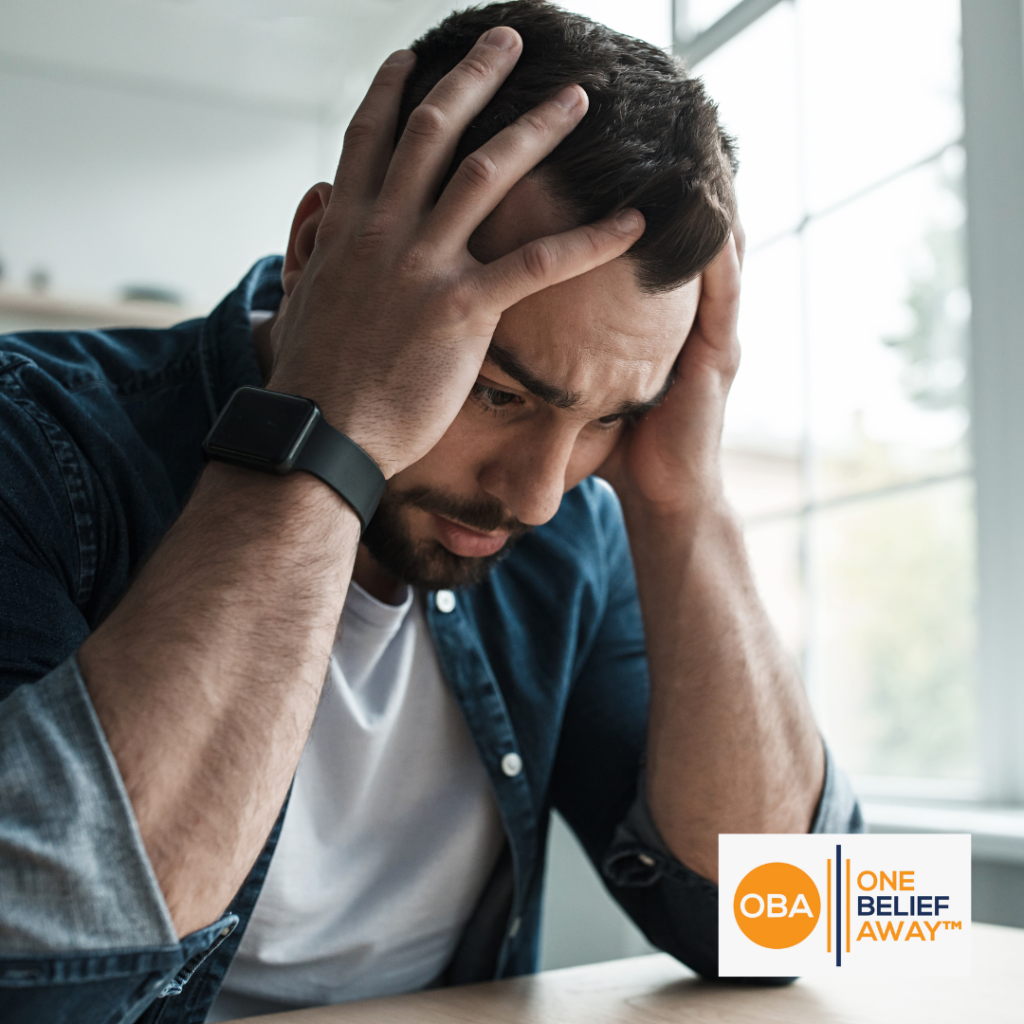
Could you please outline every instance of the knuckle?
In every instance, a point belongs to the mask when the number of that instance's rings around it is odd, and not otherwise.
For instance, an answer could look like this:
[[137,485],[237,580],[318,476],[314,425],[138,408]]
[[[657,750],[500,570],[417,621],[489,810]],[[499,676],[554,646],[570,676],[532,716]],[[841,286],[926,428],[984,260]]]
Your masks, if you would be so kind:
[[424,102],[412,111],[407,122],[406,131],[412,135],[426,139],[433,139],[444,133],[449,124],[444,113],[437,105]]
[[740,343],[738,339],[734,338],[727,350],[725,356],[725,370],[730,381],[736,376],[740,367],[742,360],[742,351]]
[[546,120],[535,110],[524,113],[518,120],[518,125],[521,130],[529,132],[533,134],[546,134],[549,130],[549,126]]
[[460,74],[474,81],[484,81],[492,75],[492,68],[488,62],[483,59],[479,53],[472,51],[458,66]]
[[389,233],[390,226],[389,219],[381,213],[373,213],[367,219],[355,232],[354,241],[357,255],[364,257],[380,249]]
[[718,371],[721,376],[724,387],[727,389],[735,377],[739,369],[739,359],[738,355],[724,354],[719,359]]
[[357,113],[350,122],[344,134],[344,144],[348,146],[357,145],[376,138],[379,127],[375,119],[367,115]]
[[482,151],[477,151],[468,155],[463,161],[459,169],[459,173],[464,182],[470,186],[482,189],[493,185],[497,182],[499,175],[497,166],[491,157]]
[[581,248],[586,257],[590,259],[601,259],[612,248],[617,247],[621,249],[621,235],[616,232],[607,231],[592,225],[586,225],[580,235],[581,243]]
[[525,271],[533,279],[537,281],[545,281],[551,276],[555,269],[557,261],[551,246],[543,240],[538,240],[522,248],[522,260]]

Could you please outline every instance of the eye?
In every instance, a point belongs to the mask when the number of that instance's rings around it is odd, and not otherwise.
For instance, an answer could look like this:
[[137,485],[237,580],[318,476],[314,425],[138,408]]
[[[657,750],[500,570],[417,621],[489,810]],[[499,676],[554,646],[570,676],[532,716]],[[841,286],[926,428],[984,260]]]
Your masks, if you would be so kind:
[[521,400],[516,394],[487,386],[478,382],[473,385],[471,392],[473,397],[486,407],[493,409],[500,409],[516,403]]
[[611,430],[621,426],[628,426],[635,422],[636,417],[629,414],[618,413],[600,417],[596,422],[598,425],[598,429]]

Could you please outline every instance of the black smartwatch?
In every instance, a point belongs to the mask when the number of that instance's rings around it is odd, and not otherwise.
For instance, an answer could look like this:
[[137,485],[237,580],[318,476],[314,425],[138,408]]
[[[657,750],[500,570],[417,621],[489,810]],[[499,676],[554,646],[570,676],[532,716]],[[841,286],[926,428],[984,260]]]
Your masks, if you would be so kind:
[[364,531],[372,517],[385,487],[385,478],[375,461],[355,442],[329,425],[315,402],[306,398],[244,385],[233,393],[203,443],[203,452],[211,459],[279,475],[299,470],[312,474],[336,491],[357,513]]

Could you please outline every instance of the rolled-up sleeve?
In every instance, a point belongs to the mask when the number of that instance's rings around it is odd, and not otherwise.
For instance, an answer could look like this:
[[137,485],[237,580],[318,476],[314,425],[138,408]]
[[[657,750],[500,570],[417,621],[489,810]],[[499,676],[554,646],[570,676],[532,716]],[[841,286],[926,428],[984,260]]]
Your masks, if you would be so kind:
[[108,503],[109,490],[76,440],[87,435],[82,414],[62,385],[24,356],[0,351],[0,1020],[5,1024],[115,1024],[135,1022],[158,997],[178,993],[198,966],[233,930],[238,919],[232,913],[179,940],[141,839],[128,796],[73,656],[119,587],[113,577],[98,585],[100,552],[120,565],[103,525],[116,519]]
[[0,892],[0,949],[5,954],[145,946],[177,946],[176,932],[144,848],[125,789],[73,657],[34,685],[20,687],[0,705]]
[[[718,887],[675,858],[655,826],[644,795],[643,766],[647,735],[649,680],[642,621],[626,536],[617,507],[605,507],[605,546],[608,560],[607,603],[595,641],[576,679],[564,721],[551,791],[554,805],[570,824],[612,895],[652,943],[706,977],[718,977]],[[865,830],[853,790],[826,748],[825,777],[811,831],[837,834]]]
[[0,703],[0,1017],[8,1024],[24,1021],[133,1021],[152,999],[178,991],[200,962],[232,931],[238,920],[231,914],[180,941],[143,845],[128,796],[73,657],[33,685],[21,686]]
[[[601,865],[602,875],[626,908],[635,907],[637,921],[656,945],[687,963],[705,977],[718,977],[718,886],[689,869],[673,855],[654,824],[644,793],[645,788],[641,779],[636,798],[624,820],[619,826]],[[826,745],[825,780],[811,829],[811,833],[859,833],[865,830],[862,814],[847,777],[839,770]],[[627,894],[630,888],[637,891],[634,897]],[[645,891],[655,898],[645,898]]]

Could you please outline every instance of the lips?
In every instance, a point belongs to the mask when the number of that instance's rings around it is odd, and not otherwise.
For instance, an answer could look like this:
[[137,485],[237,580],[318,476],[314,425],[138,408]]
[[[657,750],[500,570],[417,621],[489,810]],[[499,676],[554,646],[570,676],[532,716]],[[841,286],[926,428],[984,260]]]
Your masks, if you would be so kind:
[[509,533],[505,531],[486,533],[471,529],[446,518],[433,514],[431,517],[434,522],[438,538],[443,545],[454,554],[465,557],[487,557],[496,553],[502,548],[508,539]]

